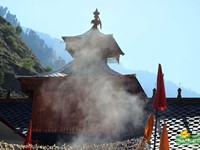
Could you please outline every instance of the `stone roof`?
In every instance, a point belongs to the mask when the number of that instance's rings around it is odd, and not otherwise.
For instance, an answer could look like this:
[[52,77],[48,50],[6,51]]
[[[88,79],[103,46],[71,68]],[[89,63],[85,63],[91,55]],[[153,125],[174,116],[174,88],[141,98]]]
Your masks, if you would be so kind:
[[1,121],[13,130],[18,134],[23,137],[23,135],[27,132],[28,124],[30,120],[31,116],[32,103],[29,100],[25,99],[27,101],[25,101],[21,99],[12,99],[6,100],[0,99],[0,121]]

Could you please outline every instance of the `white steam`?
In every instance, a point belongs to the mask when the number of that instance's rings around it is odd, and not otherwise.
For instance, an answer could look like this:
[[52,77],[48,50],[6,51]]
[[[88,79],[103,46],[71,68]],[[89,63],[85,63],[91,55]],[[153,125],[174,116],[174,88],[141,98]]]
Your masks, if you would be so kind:
[[[49,118],[49,122],[55,123],[53,120],[60,119],[60,125],[63,129],[66,128],[72,132],[79,133],[73,142],[76,143],[82,143],[87,142],[86,134],[90,134],[93,135],[95,140],[102,140],[101,134],[117,136],[126,133],[126,131],[137,131],[137,128],[143,124],[143,113],[144,101],[139,96],[130,94],[127,90],[131,88],[122,81],[126,80],[125,76],[113,74],[113,71],[106,65],[107,53],[106,49],[112,49],[113,42],[110,46],[108,40],[101,37],[102,35],[95,36],[93,35],[87,43],[88,38],[85,38],[86,41],[80,39],[79,43],[69,43],[69,46],[79,49],[74,55],[74,59],[67,71],[67,74],[71,76],[65,78],[59,84],[55,80],[51,80],[43,85],[43,93],[42,97],[43,108],[51,112],[53,118]],[[54,87],[55,90],[48,92],[47,87]],[[82,44],[84,48],[77,45]]]

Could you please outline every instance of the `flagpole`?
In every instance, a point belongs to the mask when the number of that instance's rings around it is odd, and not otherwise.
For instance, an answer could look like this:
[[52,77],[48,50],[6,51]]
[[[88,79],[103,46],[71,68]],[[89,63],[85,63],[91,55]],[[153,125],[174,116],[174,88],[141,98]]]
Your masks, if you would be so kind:
[[154,138],[154,146],[153,150],[157,149],[156,148],[156,139],[157,125],[157,110],[155,108],[155,125]]

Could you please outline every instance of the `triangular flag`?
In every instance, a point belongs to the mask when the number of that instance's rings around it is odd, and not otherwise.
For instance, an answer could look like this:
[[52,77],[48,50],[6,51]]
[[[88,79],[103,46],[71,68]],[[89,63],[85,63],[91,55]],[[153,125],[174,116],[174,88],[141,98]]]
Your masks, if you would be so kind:
[[149,142],[151,138],[152,133],[154,124],[154,115],[152,112],[148,119],[146,123],[145,129],[144,132],[144,136],[146,140],[146,142]]
[[149,142],[150,141],[153,129],[154,121],[154,115],[155,114],[151,113],[146,123],[146,124],[144,132],[144,136],[140,143],[138,145],[136,149],[137,150],[143,149],[141,150],[143,150],[146,143],[147,142]]
[[153,104],[154,109],[159,110],[164,110],[166,107],[166,100],[165,89],[163,76],[161,64],[159,64],[157,78],[157,87],[154,99]]
[[160,145],[159,150],[169,150],[169,143],[168,138],[168,134],[165,122],[164,123],[163,128],[160,140]]

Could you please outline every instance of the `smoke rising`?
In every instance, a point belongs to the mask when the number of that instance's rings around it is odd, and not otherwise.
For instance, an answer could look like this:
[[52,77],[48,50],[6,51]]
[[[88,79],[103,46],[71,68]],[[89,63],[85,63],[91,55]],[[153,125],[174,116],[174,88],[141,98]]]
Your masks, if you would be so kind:
[[[144,102],[139,95],[134,95],[129,92],[130,88],[126,83],[127,77],[123,77],[118,73],[110,69],[107,64],[108,49],[113,49],[113,42],[109,42],[109,39],[102,38],[102,35],[95,35],[84,38],[77,43],[71,42],[68,44],[68,48],[72,47],[77,50],[74,54],[74,59],[63,72],[69,76],[62,79],[62,82],[58,82],[53,79],[42,85],[41,102],[44,108],[43,112],[48,111],[53,117],[41,119],[48,122],[47,125],[55,125],[55,120],[58,120],[58,130],[68,131],[72,133],[78,133],[73,139],[72,143],[78,144],[88,142],[92,142],[99,143],[107,141],[113,137],[118,137],[130,134],[135,135],[129,132],[136,132],[139,127],[143,124],[143,114]],[[48,91],[47,87],[53,87],[54,90]],[[57,142],[65,141],[65,139],[61,139]]]

